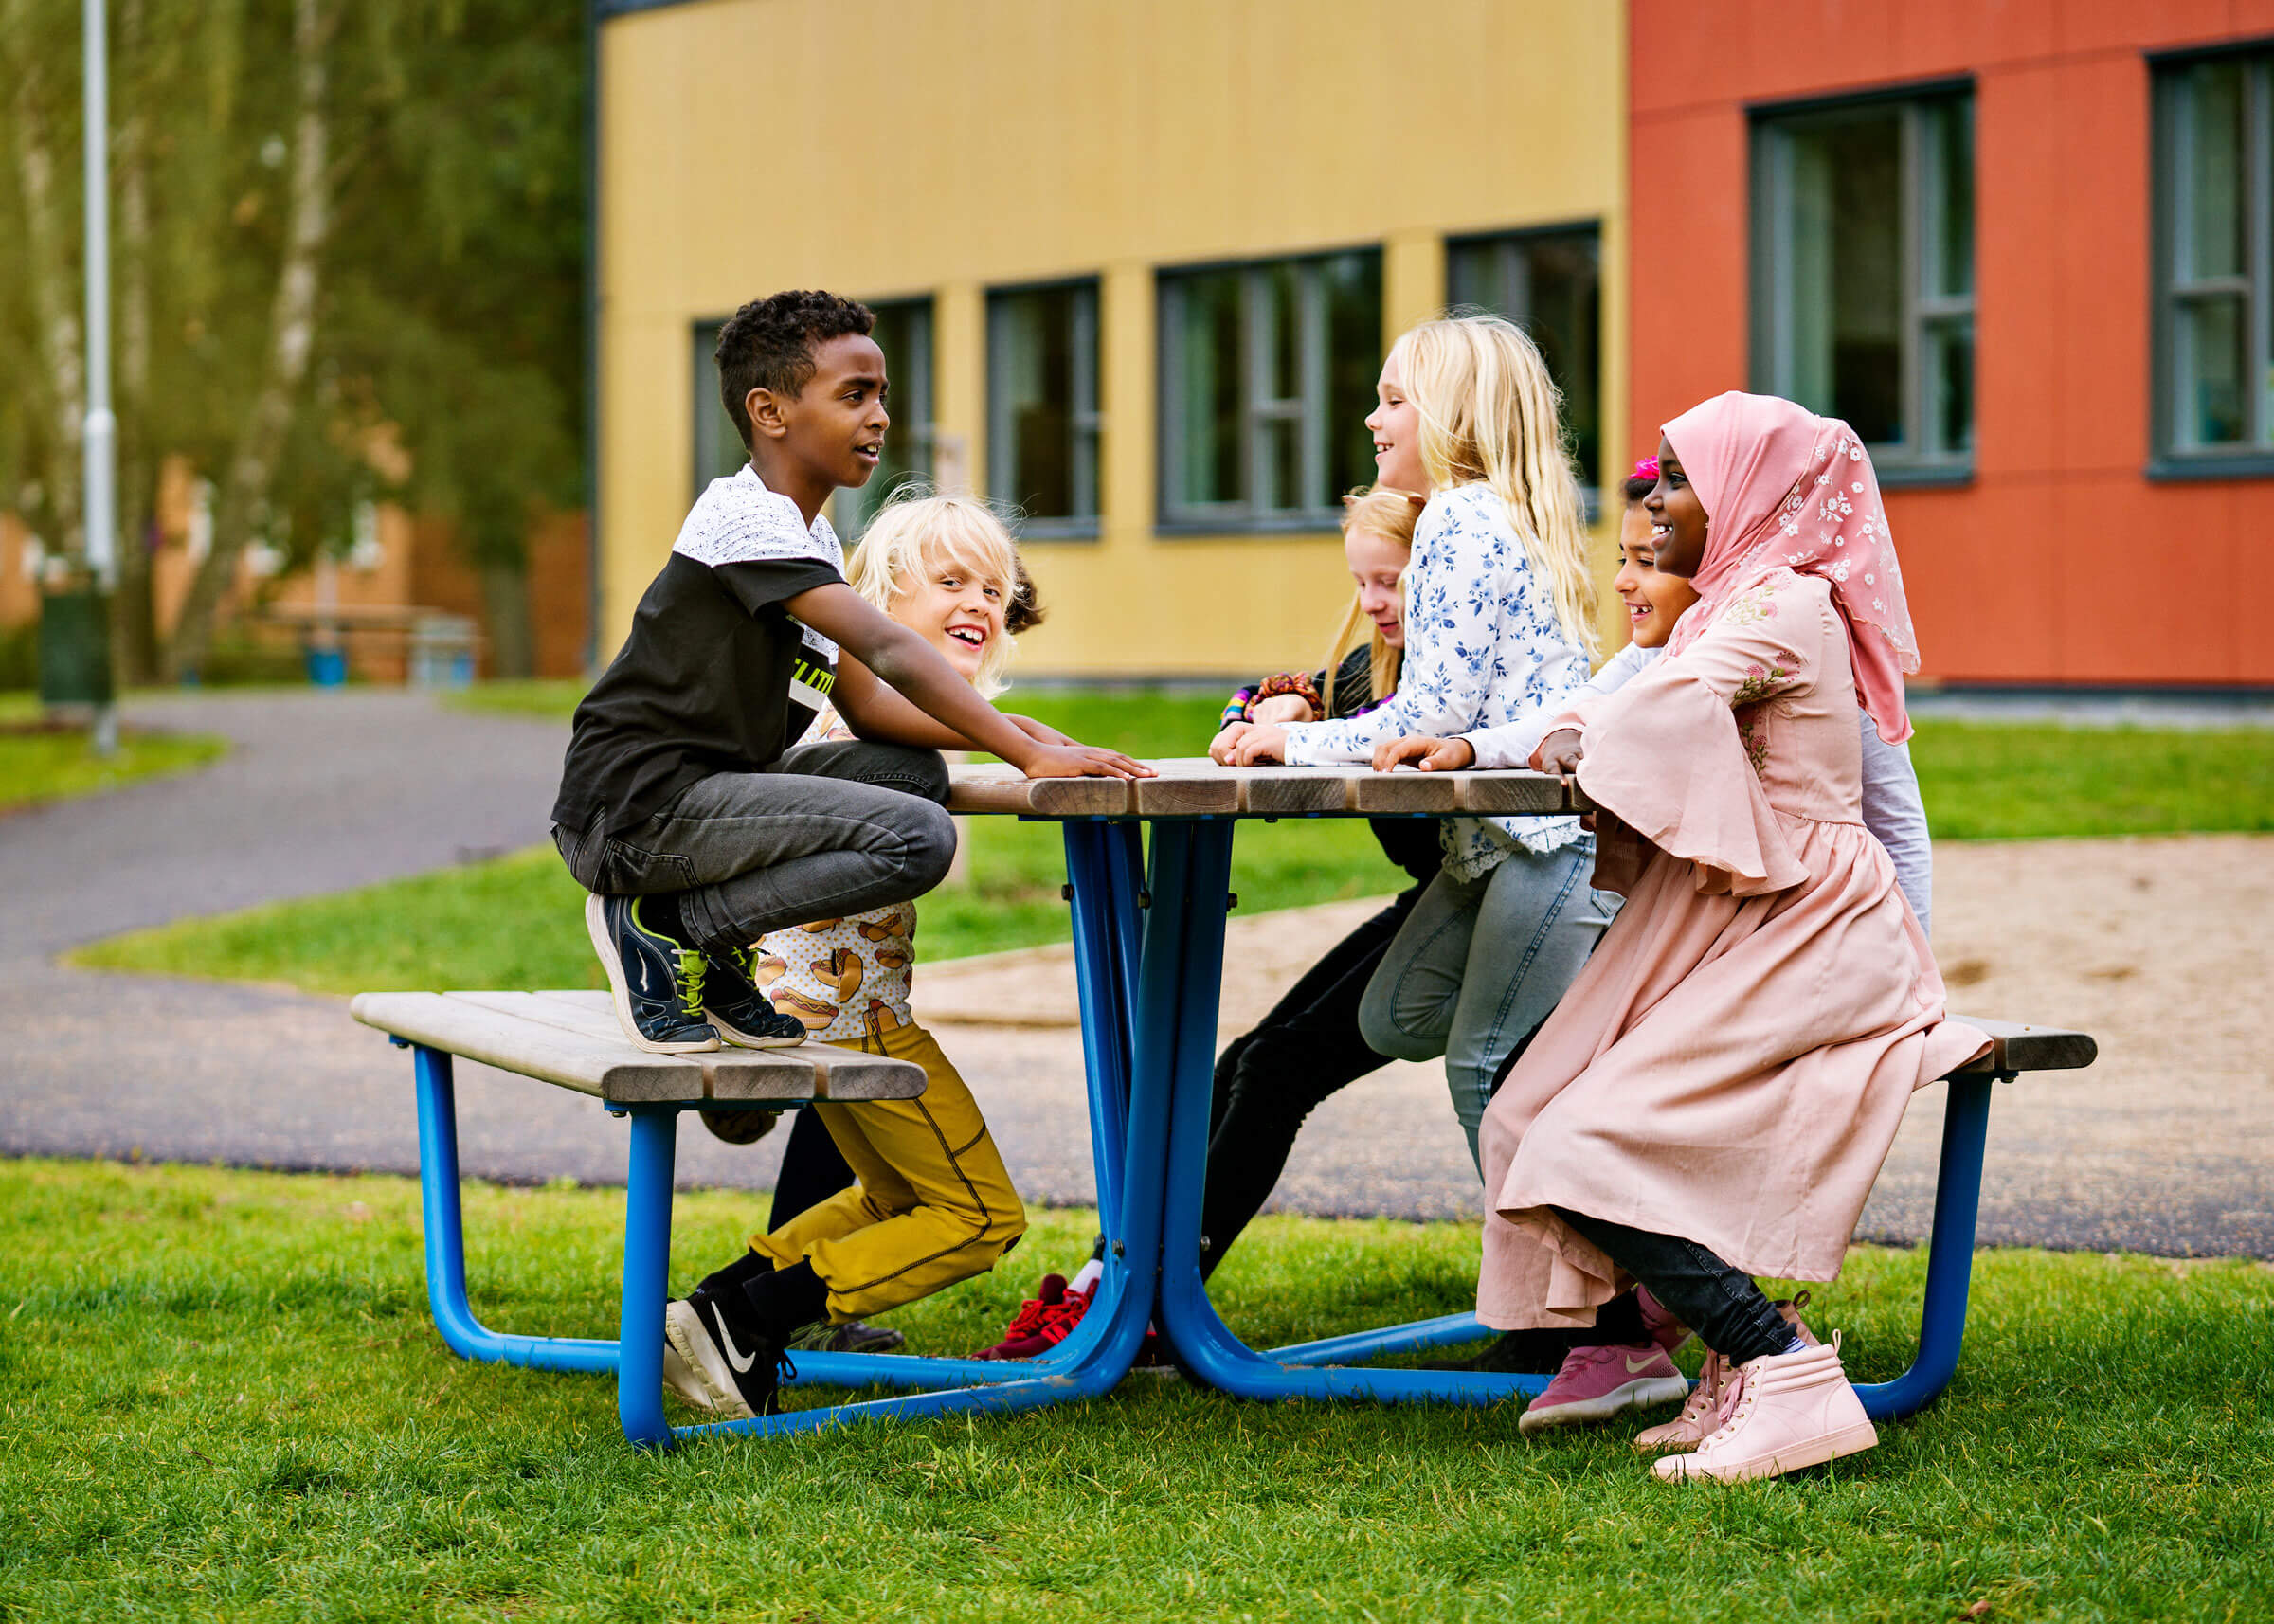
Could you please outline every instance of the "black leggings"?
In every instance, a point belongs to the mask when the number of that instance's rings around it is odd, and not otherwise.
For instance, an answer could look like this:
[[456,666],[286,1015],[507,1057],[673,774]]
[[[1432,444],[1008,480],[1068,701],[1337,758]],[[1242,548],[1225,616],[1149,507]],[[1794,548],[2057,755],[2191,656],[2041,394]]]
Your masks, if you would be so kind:
[[818,1114],[809,1108],[790,1112],[793,1122],[777,1182],[767,1230],[776,1230],[808,1209],[856,1182],[855,1176]]
[[1291,986],[1257,1027],[1235,1039],[1218,1057],[1215,1068],[1201,1224],[1200,1271],[1207,1275],[1267,1200],[1282,1173],[1300,1128],[1312,1110],[1340,1089],[1388,1063],[1388,1058],[1366,1045],[1358,1028],[1359,1001],[1393,937],[1419,899],[1421,888],[1416,885],[1335,945]]
[[[1650,1290],[1662,1305],[1697,1333],[1706,1345],[1735,1364],[1789,1349],[1795,1334],[1749,1275],[1738,1271],[1697,1243],[1684,1238],[1634,1229],[1561,1207],[1553,1209],[1577,1232]],[[1601,1339],[1599,1326],[1589,1340]]]

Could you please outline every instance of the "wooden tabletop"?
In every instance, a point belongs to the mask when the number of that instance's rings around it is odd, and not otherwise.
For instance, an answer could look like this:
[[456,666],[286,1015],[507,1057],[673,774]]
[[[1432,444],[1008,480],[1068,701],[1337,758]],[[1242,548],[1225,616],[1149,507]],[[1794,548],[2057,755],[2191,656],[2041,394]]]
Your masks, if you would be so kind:
[[1041,818],[1194,816],[1243,817],[1451,814],[1491,816],[1562,815],[1593,809],[1588,802],[1555,777],[1526,770],[1378,773],[1363,766],[1227,767],[1200,757],[1151,760],[1160,776],[1146,781],[1101,778],[1029,780],[1003,764],[954,767],[949,810],[959,813],[1023,815]]

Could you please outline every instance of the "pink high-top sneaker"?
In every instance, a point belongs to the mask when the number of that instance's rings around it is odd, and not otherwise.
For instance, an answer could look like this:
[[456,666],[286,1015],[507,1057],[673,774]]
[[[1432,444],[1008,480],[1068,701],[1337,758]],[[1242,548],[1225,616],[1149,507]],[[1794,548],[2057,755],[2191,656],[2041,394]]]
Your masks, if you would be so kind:
[[[1633,1439],[1633,1448],[1642,1453],[1667,1453],[1694,1450],[1719,1424],[1717,1414],[1734,1371],[1718,1354],[1709,1352],[1681,1414],[1672,1420],[1645,1430]],[[1804,1289],[1795,1299],[1776,1301],[1773,1306],[1806,1346],[1819,1345],[1819,1340],[1801,1319],[1799,1310],[1809,1303],[1812,1294]]]
[[1836,1334],[1832,1345],[1818,1344],[1753,1360],[1734,1372],[1719,1413],[1721,1424],[1690,1453],[1667,1456],[1653,1463],[1652,1471],[1659,1479],[1673,1482],[1701,1478],[1727,1482],[1771,1477],[1870,1449],[1878,1442],[1876,1433],[1843,1369]]

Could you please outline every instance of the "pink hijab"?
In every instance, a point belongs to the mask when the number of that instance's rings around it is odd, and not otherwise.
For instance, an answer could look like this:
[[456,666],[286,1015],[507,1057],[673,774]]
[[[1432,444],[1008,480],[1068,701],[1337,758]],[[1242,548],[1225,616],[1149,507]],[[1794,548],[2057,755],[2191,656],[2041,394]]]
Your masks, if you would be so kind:
[[1729,391],[1693,407],[1662,427],[1711,521],[1702,566],[1692,582],[1702,601],[1678,622],[1668,644],[1671,655],[1698,640],[1734,597],[1780,567],[1826,580],[1848,630],[1851,662],[1862,705],[1888,744],[1910,737],[1902,675],[1920,669],[1915,634],[1873,469],[1859,437],[1843,421],[1816,416],[1786,399]]

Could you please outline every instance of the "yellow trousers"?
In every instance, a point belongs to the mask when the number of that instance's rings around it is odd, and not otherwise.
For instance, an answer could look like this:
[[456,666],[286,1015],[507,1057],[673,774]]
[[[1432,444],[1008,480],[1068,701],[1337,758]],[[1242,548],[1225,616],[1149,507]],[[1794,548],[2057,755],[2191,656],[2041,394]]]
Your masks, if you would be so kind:
[[781,1268],[805,1258],[828,1290],[831,1319],[839,1323],[888,1310],[989,1270],[1026,1230],[1023,1208],[971,1092],[927,1029],[912,1023],[839,1045],[919,1064],[928,1075],[927,1092],[915,1099],[813,1106],[858,1182],[749,1244]]

